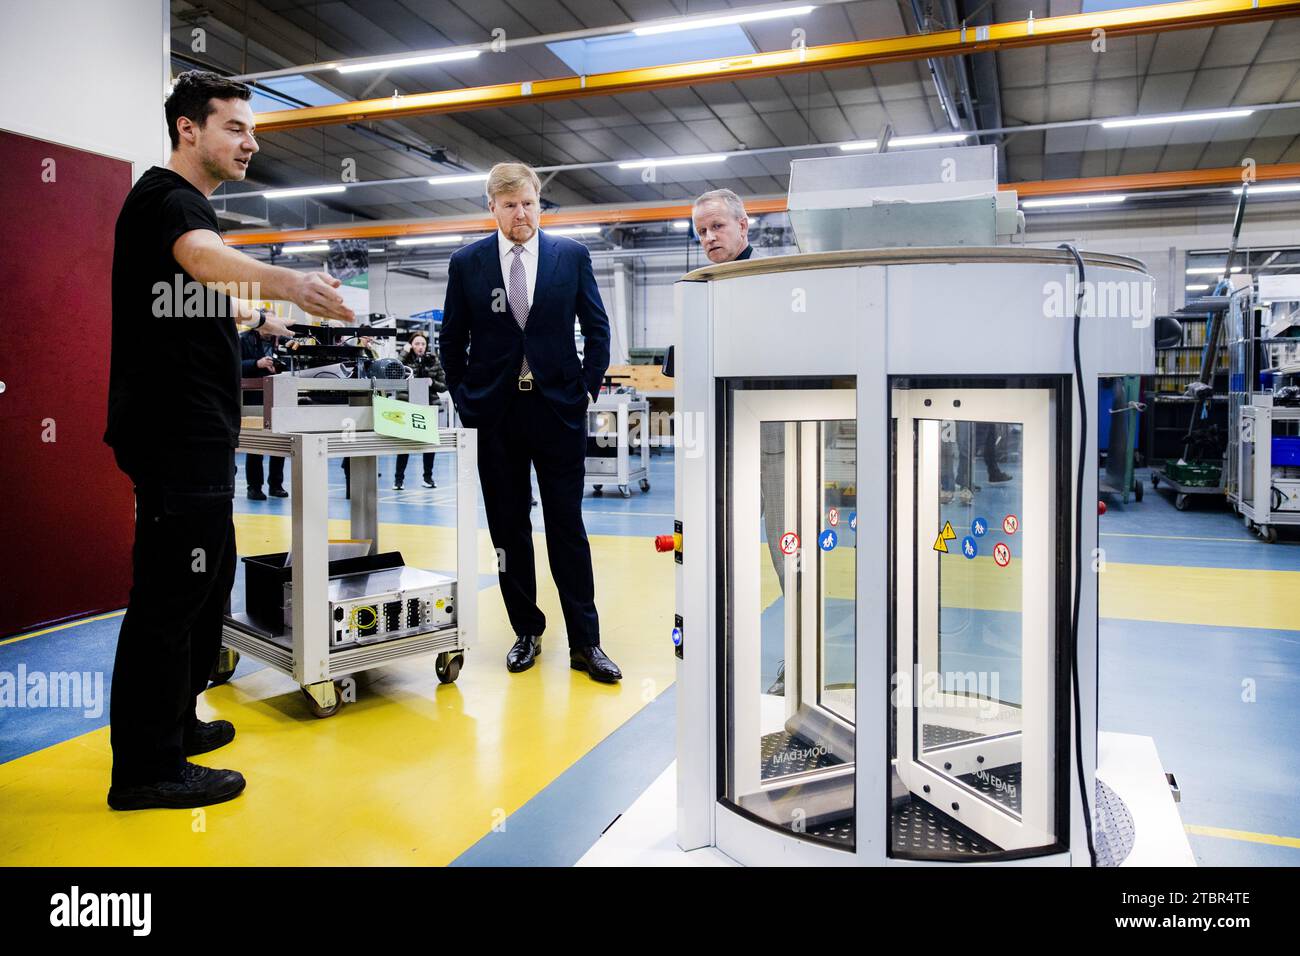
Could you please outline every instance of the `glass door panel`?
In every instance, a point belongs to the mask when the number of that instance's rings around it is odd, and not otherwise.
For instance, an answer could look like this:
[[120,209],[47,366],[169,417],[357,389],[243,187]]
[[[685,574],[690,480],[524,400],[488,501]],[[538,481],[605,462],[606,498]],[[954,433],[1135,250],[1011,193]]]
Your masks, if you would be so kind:
[[728,424],[727,522],[729,542],[727,586],[728,624],[724,646],[727,676],[723,706],[726,731],[726,783],[723,800],[773,826],[843,849],[854,847],[855,773],[854,691],[855,687],[855,582],[856,410],[852,389],[790,389],[732,390]]

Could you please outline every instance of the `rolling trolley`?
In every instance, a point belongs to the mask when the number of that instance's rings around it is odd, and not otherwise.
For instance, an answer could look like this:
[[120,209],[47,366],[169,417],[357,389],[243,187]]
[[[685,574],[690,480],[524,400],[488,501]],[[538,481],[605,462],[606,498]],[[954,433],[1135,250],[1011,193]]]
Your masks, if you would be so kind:
[[[631,482],[638,482],[642,493],[651,490],[648,474],[650,453],[649,402],[632,390],[621,392],[604,392],[587,409],[588,448],[585,463],[585,484],[593,489],[593,495],[602,496],[604,484],[616,484],[622,497],[629,498]],[[631,434],[635,426],[636,435]]]
[[[437,442],[413,442],[374,433],[370,407],[356,404],[297,408],[296,391],[303,381],[274,382],[289,375],[265,379],[269,424],[275,413],[273,392],[296,399],[280,409],[282,419],[304,413],[321,419],[331,407],[365,430],[279,432],[245,427],[240,434],[238,451],[289,458],[292,463],[292,567],[284,567],[284,554],[248,559],[262,563],[260,574],[279,573],[282,599],[269,615],[252,606],[224,618],[222,651],[212,681],[220,684],[231,677],[243,652],[292,677],[299,685],[313,714],[321,718],[335,714],[343,701],[339,682],[351,675],[403,659],[436,654],[435,669],[440,683],[456,681],[477,626],[477,432],[459,428],[440,431]],[[450,453],[456,455],[456,567],[452,576],[406,567],[398,553],[379,553],[377,458],[388,454]],[[351,538],[369,541],[368,555],[344,561],[329,561],[329,462],[348,458],[351,472]],[[334,381],[329,387],[368,394],[370,383]],[[399,391],[406,383],[385,383],[388,391]],[[467,589],[464,601],[457,600],[461,582]]]

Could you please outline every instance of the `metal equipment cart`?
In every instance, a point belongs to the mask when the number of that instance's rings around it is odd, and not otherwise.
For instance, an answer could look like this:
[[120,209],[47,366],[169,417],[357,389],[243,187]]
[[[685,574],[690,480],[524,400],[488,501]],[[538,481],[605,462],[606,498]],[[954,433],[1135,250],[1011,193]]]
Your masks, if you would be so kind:
[[[400,660],[428,654],[436,654],[435,671],[443,684],[456,680],[477,627],[477,523],[478,485],[476,469],[477,432],[471,429],[442,429],[437,442],[421,443],[383,436],[370,430],[321,432],[280,432],[245,427],[239,436],[239,452],[284,457],[292,461],[292,529],[291,608],[285,611],[287,628],[279,634],[254,621],[246,611],[225,617],[222,647],[214,682],[230,679],[242,651],[297,681],[313,713],[320,718],[333,715],[343,703],[338,682],[353,674]],[[328,467],[332,459],[349,459],[351,475],[351,538],[370,540],[370,555],[379,553],[378,488],[378,457],[391,454],[450,453],[456,455],[456,554],[455,583],[466,588],[464,601],[456,601],[453,623],[438,623],[433,614],[421,614],[392,639],[339,644],[332,640],[336,625],[330,618]],[[372,424],[369,406],[343,406],[361,428]],[[275,388],[295,391],[310,379],[276,383],[266,379],[267,399]],[[335,381],[329,387],[365,392],[368,383]],[[328,406],[297,408],[293,405],[280,411],[321,415]]]
[[[630,498],[630,483],[637,481],[642,492],[650,491],[649,470],[650,447],[649,402],[632,390],[620,392],[605,392],[587,408],[588,447],[585,484],[592,487],[594,496],[601,496],[605,484],[616,484],[623,498]],[[634,446],[632,431],[634,426],[637,431]],[[635,466],[632,461],[634,453],[636,458]]]

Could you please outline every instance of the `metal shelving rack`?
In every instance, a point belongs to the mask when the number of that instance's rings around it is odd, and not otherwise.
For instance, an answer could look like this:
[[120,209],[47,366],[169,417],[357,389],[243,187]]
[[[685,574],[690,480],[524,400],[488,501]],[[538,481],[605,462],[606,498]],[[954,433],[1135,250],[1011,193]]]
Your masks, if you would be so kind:
[[[1173,315],[1184,327],[1183,344],[1167,348],[1156,348],[1156,371],[1145,394],[1149,410],[1144,446],[1146,463],[1182,455],[1182,438],[1187,432],[1187,409],[1194,400],[1183,395],[1183,389],[1197,379],[1198,372],[1169,372],[1160,370],[1175,356],[1200,354],[1204,344],[1186,344],[1195,334],[1192,329],[1199,329],[1203,336],[1209,316],[1208,312],[1200,310],[1193,304]],[[1226,343],[1220,345],[1216,353],[1215,390],[1211,406],[1211,419],[1222,419],[1222,426],[1227,427],[1227,411],[1228,349]],[[1175,384],[1177,389],[1162,389],[1162,384]],[[1166,448],[1177,448],[1172,456],[1165,453]]]

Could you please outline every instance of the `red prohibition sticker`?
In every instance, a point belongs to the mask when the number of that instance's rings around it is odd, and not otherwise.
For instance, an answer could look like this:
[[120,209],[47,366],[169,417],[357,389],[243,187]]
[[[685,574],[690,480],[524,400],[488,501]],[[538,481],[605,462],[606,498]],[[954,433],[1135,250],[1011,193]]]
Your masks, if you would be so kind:
[[1019,530],[1019,524],[1017,516],[1013,514],[1009,514],[1004,517],[1002,526],[1005,533],[1009,535],[1013,535]]
[[780,548],[783,553],[787,555],[792,555],[799,549],[799,538],[797,534],[793,532],[787,532],[780,538]]
[[828,510],[828,523],[832,526],[838,525],[839,519],[839,510],[833,507]]
[[1008,566],[1011,558],[1009,549],[1005,543],[997,543],[993,550],[993,557],[997,566],[1004,568]]

